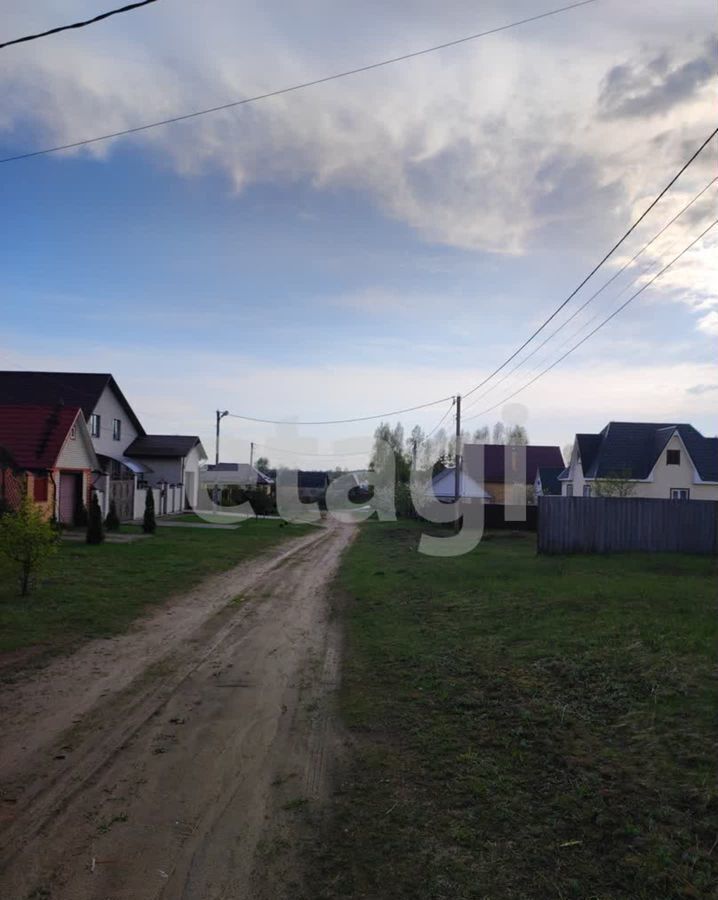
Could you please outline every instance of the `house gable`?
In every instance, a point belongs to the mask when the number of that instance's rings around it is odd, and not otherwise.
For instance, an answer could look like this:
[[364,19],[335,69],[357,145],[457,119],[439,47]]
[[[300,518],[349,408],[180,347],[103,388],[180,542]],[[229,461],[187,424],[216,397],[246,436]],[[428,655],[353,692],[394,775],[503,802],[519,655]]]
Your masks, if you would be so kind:
[[58,455],[55,466],[60,469],[82,469],[99,470],[99,464],[83,414],[79,411],[68,432]]

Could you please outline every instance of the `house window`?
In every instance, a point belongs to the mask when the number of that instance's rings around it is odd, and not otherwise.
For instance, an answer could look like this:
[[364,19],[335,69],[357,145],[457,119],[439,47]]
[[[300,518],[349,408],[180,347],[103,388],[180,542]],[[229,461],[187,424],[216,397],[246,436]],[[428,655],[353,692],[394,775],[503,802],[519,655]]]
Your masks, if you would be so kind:
[[680,465],[680,450],[667,450],[666,459],[666,465]]
[[584,485],[583,488],[583,496],[586,497],[590,497],[592,489],[591,485]]
[[92,437],[100,438],[101,428],[101,418],[99,414],[91,414],[90,419],[90,432]]
[[690,492],[689,489],[671,489],[670,494],[671,499],[684,500],[688,500],[690,496]]
[[33,498],[35,502],[46,502],[48,498],[48,480],[47,476],[35,476],[33,483]]
[[567,483],[566,486],[566,496],[571,497],[573,497],[573,484],[571,483]]
[[76,427],[73,425],[70,430],[70,437],[71,441],[76,439]]
[[113,421],[112,432],[113,436],[113,440],[119,441],[121,438],[121,420],[116,418]]

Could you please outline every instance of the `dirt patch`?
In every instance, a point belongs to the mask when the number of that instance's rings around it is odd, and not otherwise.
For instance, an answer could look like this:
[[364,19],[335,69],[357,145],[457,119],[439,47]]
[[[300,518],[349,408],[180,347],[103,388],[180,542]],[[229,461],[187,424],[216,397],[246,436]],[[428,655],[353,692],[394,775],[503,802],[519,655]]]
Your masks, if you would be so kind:
[[298,812],[322,796],[327,748],[332,740],[326,705],[337,681],[338,643],[325,588],[355,530],[334,526],[301,539],[277,553],[210,580],[121,637],[94,643],[0,690],[0,712],[4,731],[0,762],[0,803],[4,828],[0,846],[0,893],[6,897],[91,898],[212,898],[264,896],[248,886],[262,884],[269,853],[275,870],[288,879],[292,861],[288,836]]

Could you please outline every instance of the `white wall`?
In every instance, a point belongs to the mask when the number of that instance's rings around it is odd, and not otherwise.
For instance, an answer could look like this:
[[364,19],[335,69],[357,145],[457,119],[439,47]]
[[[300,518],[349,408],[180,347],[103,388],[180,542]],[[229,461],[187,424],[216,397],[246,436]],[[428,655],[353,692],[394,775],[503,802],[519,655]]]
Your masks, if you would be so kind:
[[[136,488],[134,495],[134,519],[141,519],[144,515],[147,489],[140,488]],[[159,516],[160,498],[160,492],[158,488],[152,488],[155,502],[155,514]]]
[[[101,416],[101,431],[99,437],[91,437],[96,452],[100,454],[117,457],[123,456],[125,450],[138,434],[111,388],[107,386],[100,397],[93,412]],[[119,441],[114,440],[112,427],[114,418],[118,418],[121,423],[121,437]]]

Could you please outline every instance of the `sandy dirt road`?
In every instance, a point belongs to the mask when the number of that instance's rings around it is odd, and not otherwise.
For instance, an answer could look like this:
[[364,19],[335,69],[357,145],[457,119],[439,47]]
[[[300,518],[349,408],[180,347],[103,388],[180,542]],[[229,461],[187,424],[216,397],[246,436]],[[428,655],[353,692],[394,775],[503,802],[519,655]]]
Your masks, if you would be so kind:
[[355,529],[335,524],[207,582],[141,623],[130,633],[109,641],[100,641],[0,689],[0,896],[5,900],[180,900],[262,900],[277,897],[293,877],[291,854],[278,866],[276,848],[286,847],[294,809],[321,800],[327,759],[335,740],[328,711],[337,682],[339,639],[326,588]]

